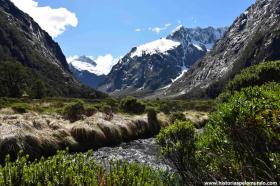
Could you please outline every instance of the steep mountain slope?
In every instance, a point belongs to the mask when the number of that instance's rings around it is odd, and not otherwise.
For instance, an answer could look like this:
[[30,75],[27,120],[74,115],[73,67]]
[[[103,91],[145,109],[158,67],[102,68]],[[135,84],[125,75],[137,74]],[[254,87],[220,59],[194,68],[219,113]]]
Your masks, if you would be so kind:
[[79,56],[81,57],[75,57],[72,59],[68,59],[69,66],[70,70],[77,79],[84,84],[92,88],[95,88],[105,80],[106,75],[102,74],[104,73],[100,71],[96,68],[97,65],[95,61],[88,57],[84,56]]
[[223,87],[225,83],[241,70],[246,67],[266,61],[268,61],[280,59],[280,0],[257,0],[255,4],[250,7],[236,19],[225,35],[216,45],[211,52],[207,54],[204,58],[193,65],[189,71],[181,78],[174,82],[170,88],[165,93],[165,95],[172,96],[176,96],[187,95],[187,97],[202,97],[206,95],[212,97],[216,96]]
[[103,83],[98,88],[99,90],[107,92],[113,95],[131,95],[143,97],[152,94],[156,91],[166,88],[174,81],[183,75],[183,73],[199,59],[204,56],[217,40],[222,37],[226,29],[226,28],[215,29],[211,27],[203,29],[201,28],[190,29],[179,26],[167,38],[163,38],[134,48],[115,65],[112,70]]
[[90,96],[97,97],[101,95],[100,93],[87,88],[81,84],[72,76],[65,58],[58,44],[52,40],[52,38],[44,31],[38,25],[31,17],[21,11],[8,0],[0,0],[0,62],[7,61],[18,61],[30,70],[30,79],[39,79],[45,83],[49,96],[58,96],[81,97],[86,97]]

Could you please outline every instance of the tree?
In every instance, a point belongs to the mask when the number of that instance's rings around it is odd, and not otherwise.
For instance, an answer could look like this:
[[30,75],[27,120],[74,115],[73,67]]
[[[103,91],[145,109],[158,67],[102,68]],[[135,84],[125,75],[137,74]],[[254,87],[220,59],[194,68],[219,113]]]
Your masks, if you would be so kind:
[[46,90],[45,84],[40,80],[36,80],[34,84],[32,85],[31,86],[30,94],[32,98],[38,99],[42,99],[45,96]]
[[6,61],[4,62],[0,62],[0,76],[1,96],[14,97],[20,97],[22,94],[26,86],[27,76],[27,69],[21,64],[17,62],[13,61]]

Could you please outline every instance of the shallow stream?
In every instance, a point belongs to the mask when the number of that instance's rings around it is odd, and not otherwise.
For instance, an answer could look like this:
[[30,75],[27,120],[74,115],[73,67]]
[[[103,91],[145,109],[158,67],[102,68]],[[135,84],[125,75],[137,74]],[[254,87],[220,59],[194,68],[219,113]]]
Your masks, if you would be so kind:
[[122,144],[116,147],[104,147],[94,152],[93,151],[93,155],[97,160],[97,161],[104,165],[106,167],[108,167],[111,160],[118,160],[130,162],[134,162],[143,164],[148,165],[156,169],[162,169],[170,171],[174,171],[174,170],[171,165],[165,158],[160,155],[160,149],[159,145],[157,145],[154,138],[149,138],[151,139],[141,139]]

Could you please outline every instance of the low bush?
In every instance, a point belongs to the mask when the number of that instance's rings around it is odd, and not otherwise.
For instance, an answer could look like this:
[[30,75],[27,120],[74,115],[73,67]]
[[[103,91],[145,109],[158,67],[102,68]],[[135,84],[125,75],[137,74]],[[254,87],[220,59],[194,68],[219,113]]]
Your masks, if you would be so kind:
[[133,97],[126,97],[128,98],[125,98],[121,101],[120,106],[122,111],[127,113],[136,114],[141,114],[145,112],[145,107],[146,107],[144,103],[143,103],[137,99]]
[[239,91],[243,88],[245,88],[251,86],[259,86],[269,82],[275,82],[280,83],[280,75],[279,77],[280,71],[280,61],[274,61],[270,62],[264,62],[260,64],[249,67],[245,69],[239,74],[234,77],[231,81],[229,81],[225,88],[225,89],[218,99],[220,102],[225,101],[235,92],[233,91]]
[[197,143],[199,148],[201,159],[205,160],[208,168],[217,175],[237,180],[257,180],[268,181],[280,179],[280,158],[279,154],[280,150],[280,133],[279,129],[280,117],[280,85],[276,83],[270,83],[259,87],[250,87],[243,89],[231,96],[227,102],[220,105],[217,111],[211,115],[210,120],[206,127],[204,134]]
[[100,111],[104,113],[111,113],[112,111],[112,107],[109,105],[103,105],[100,107]]
[[245,87],[252,86],[260,85],[264,84],[268,82],[276,82],[280,83],[280,75],[279,77],[280,71],[280,61],[273,61],[271,62],[266,62],[247,68],[241,72],[242,73],[236,76],[235,76],[233,80],[228,83],[226,87],[226,90],[233,91],[238,91]]
[[186,183],[190,185],[195,184],[202,184],[206,181],[213,181],[217,180],[226,181],[271,181],[275,182],[280,179],[280,88],[280,84],[274,83],[269,83],[261,86],[251,87],[243,89],[239,92],[235,92],[227,101],[218,105],[218,110],[210,115],[210,119],[205,128],[202,132],[197,133],[197,137],[194,137],[194,130],[192,124],[188,121],[183,122],[177,121],[165,129],[163,129],[157,137],[157,141],[161,146],[162,153],[168,157],[171,161],[176,166]]
[[91,105],[92,106],[87,106],[85,109],[85,115],[89,117],[94,115],[94,114],[98,112],[98,109],[96,107]]
[[28,104],[22,103],[16,103],[11,106],[11,107],[14,112],[22,114],[23,113],[27,113],[28,111],[29,109],[30,111],[30,106]]
[[186,121],[186,117],[184,113],[182,112],[175,112],[171,113],[169,117],[170,123],[175,123],[177,121]]
[[131,164],[124,162],[111,162],[108,170],[98,164],[92,156],[92,151],[85,154],[78,154],[71,156],[64,152],[59,152],[56,156],[46,159],[42,158],[33,162],[27,161],[28,157],[22,156],[18,158],[15,162],[10,162],[8,157],[4,166],[0,166],[0,185],[65,185],[69,186],[82,185],[98,186],[103,185],[111,186],[116,185],[149,185],[153,186],[164,185],[181,185],[180,179],[176,174],[172,174],[159,170],[155,170],[146,166],[133,163]]
[[71,121],[72,122],[76,122],[74,121],[80,120],[85,113],[85,111],[84,102],[83,102],[79,100],[78,101],[71,103],[65,106],[62,113],[65,119],[67,119]]
[[175,123],[166,128],[162,129],[156,138],[157,143],[161,145],[161,153],[171,161],[180,173],[183,179],[190,184],[196,184],[200,176],[196,174],[196,170],[195,147],[195,130],[193,125],[191,121],[176,121]]
[[162,102],[159,106],[159,110],[162,112],[166,114],[169,114],[172,110],[173,106],[170,105],[174,105],[166,102]]

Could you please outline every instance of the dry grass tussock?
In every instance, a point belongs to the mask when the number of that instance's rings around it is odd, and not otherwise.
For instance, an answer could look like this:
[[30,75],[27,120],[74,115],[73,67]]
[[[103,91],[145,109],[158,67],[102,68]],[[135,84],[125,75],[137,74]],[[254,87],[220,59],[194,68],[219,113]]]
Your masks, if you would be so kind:
[[208,122],[209,118],[209,113],[205,112],[193,111],[187,111],[185,112],[184,113],[186,117],[186,119],[191,120],[193,124],[194,122],[195,127],[200,128],[202,127]]
[[103,113],[97,113],[93,116],[85,118],[82,120],[72,123],[55,114],[51,115],[42,115],[35,113],[16,114],[9,110],[5,109],[5,110],[0,111],[0,161],[3,161],[6,155],[10,154],[12,158],[16,156],[19,151],[22,150],[30,155],[31,158],[37,158],[41,156],[46,156],[53,155],[57,150],[61,150],[67,148],[71,151],[85,151],[92,148],[98,148],[104,146],[113,146],[125,141],[129,141],[134,139],[150,137],[150,135],[154,135],[157,131],[152,131],[146,115],[132,117],[119,114],[115,114],[112,120],[108,121]]

